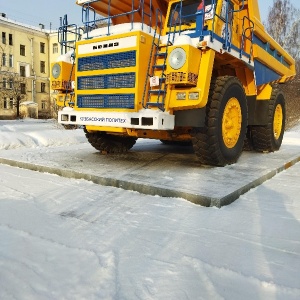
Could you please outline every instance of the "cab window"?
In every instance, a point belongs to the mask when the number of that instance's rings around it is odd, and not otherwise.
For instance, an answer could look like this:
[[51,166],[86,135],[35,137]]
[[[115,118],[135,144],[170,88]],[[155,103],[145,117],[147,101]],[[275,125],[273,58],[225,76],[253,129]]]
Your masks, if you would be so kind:
[[[168,23],[169,26],[174,26],[180,24],[184,24],[196,22],[196,14],[199,9],[199,8],[203,6],[201,4],[205,3],[205,7],[209,6],[212,4],[212,0],[190,0],[186,1],[183,1],[182,4],[181,17],[181,21],[180,18],[180,12],[181,6],[180,2],[177,2],[172,4]],[[213,3],[217,4],[217,0]]]

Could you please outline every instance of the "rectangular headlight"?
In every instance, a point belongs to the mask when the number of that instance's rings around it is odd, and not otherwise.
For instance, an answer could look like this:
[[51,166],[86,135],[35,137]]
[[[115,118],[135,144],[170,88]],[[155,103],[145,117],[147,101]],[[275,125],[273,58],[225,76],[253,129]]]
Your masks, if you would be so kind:
[[176,99],[179,100],[185,100],[186,98],[186,93],[184,92],[177,92],[176,95]]
[[66,121],[64,122],[68,121],[69,117],[68,119],[68,115],[66,115],[62,114],[61,117],[61,121]]
[[199,98],[199,92],[193,92],[189,93],[189,100],[198,100]]

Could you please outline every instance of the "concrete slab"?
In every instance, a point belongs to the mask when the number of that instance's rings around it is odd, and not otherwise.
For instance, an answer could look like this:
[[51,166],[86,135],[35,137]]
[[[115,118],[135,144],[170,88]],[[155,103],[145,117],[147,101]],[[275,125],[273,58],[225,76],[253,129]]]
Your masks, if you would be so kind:
[[286,132],[282,147],[278,152],[265,154],[252,152],[244,152],[236,164],[223,167],[204,167],[199,164],[193,152],[192,147],[163,145],[160,141],[144,140],[139,140],[129,153],[120,155],[102,155],[87,143],[66,147],[25,149],[19,150],[0,150],[0,163],[42,172],[47,172],[70,178],[85,179],[103,185],[113,186],[146,194],[173,197],[179,197],[200,205],[221,207],[235,201],[242,194],[259,185],[273,176],[300,161],[300,132]]

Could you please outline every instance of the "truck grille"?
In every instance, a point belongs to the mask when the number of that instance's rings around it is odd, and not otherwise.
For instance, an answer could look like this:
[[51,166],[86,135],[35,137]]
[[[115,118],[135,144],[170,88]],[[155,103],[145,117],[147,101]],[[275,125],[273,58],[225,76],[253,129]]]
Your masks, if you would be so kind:
[[112,74],[105,75],[89,76],[78,77],[77,88],[79,90],[102,89],[119,88],[131,88],[135,87],[135,73],[131,72],[132,73]]
[[77,104],[79,108],[118,108],[133,109],[134,107],[134,103],[135,95],[133,94],[96,94],[94,95],[78,95],[77,100]]
[[[135,104],[135,94],[131,93],[119,94],[117,89],[115,93],[109,90],[107,94],[102,93],[107,89],[116,89],[135,88],[136,82],[136,72],[126,72],[126,68],[136,66],[136,51],[126,51],[126,52],[107,54],[85,57],[79,57],[77,65],[78,70],[77,77],[77,90],[80,91],[94,90],[94,94],[77,95],[77,104],[78,108],[110,108],[133,109]],[[80,72],[87,71],[95,71],[104,70],[107,69],[119,69],[123,73],[111,74],[102,74],[85,76],[81,76]]]
[[119,68],[133,67],[136,66],[136,51],[128,51],[126,52],[110,54],[85,57],[78,58],[78,71],[89,71],[106,69]]

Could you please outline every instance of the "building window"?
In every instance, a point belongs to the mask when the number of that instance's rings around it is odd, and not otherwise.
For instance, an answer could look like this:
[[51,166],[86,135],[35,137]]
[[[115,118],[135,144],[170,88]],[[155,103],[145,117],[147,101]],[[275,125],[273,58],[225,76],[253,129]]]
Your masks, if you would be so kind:
[[2,43],[5,44],[6,44],[6,33],[4,32],[2,32]]
[[46,83],[41,83],[41,92],[44,93],[46,92]]
[[3,104],[3,108],[5,109],[9,109],[8,108],[7,105],[8,107],[7,98],[4,98]]
[[3,88],[6,89],[7,83],[6,82],[6,78],[3,78]]
[[9,67],[13,67],[13,56],[11,53],[9,56]]
[[42,109],[42,110],[46,110],[47,107],[46,102],[47,101],[42,101],[41,105]]
[[13,79],[11,79],[13,78],[9,79],[9,89],[12,89],[13,87]]
[[11,34],[9,34],[9,45],[12,46],[13,44],[13,35]]
[[6,66],[6,55],[4,52],[2,55],[2,66]]
[[3,108],[6,109],[12,109],[13,107],[13,98],[4,98],[3,104]]
[[45,68],[45,61],[40,61],[40,72],[42,73],[46,73]]
[[26,45],[20,45],[20,54],[21,56],[25,56],[26,55],[25,46]]
[[26,71],[25,66],[20,66],[20,76],[22,77],[26,77]]
[[24,83],[20,83],[20,86],[21,94],[26,94],[26,84]]
[[40,53],[45,53],[45,43],[41,42],[40,45]]
[[54,43],[53,46],[53,54],[59,53],[58,52],[58,43]]

